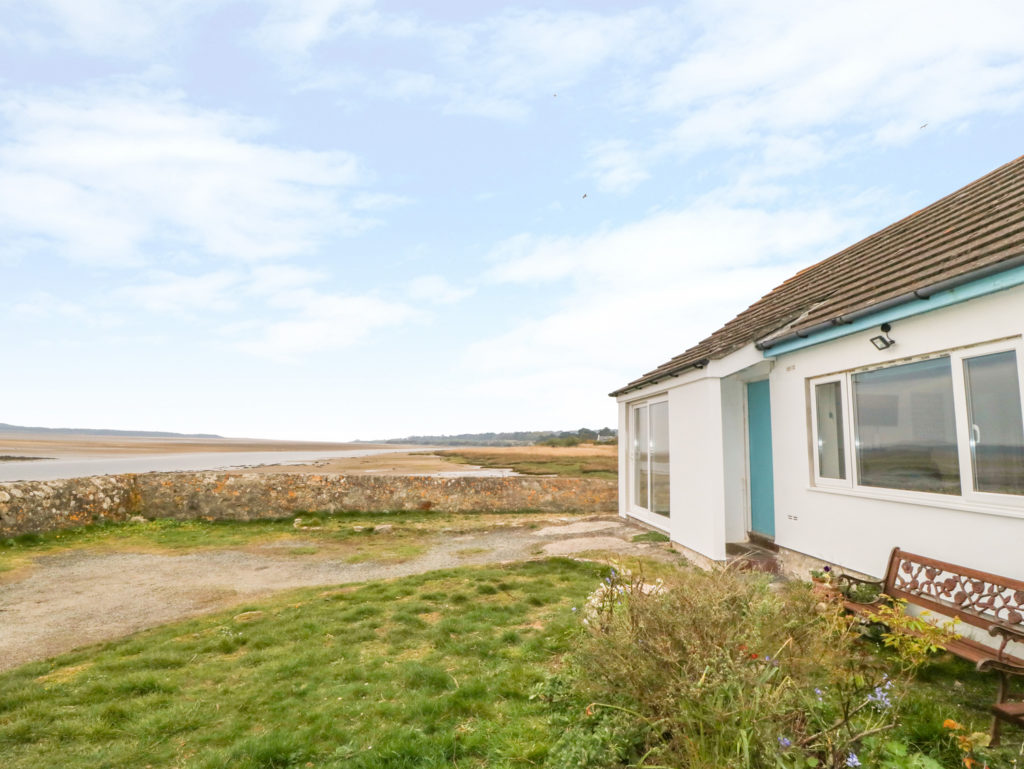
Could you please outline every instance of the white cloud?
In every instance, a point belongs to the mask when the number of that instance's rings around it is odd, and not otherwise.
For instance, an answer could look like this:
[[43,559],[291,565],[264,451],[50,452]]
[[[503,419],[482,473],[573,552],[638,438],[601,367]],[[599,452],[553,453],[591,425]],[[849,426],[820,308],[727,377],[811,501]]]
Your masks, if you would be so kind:
[[294,265],[282,264],[266,264],[253,267],[246,281],[245,289],[246,293],[261,297],[271,297],[282,292],[288,292],[325,282],[328,278],[327,274],[319,270]]
[[329,277],[320,271],[287,264],[253,265],[246,269],[212,271],[193,275],[179,274],[161,270],[149,272],[141,283],[125,286],[115,292],[118,298],[137,305],[150,313],[167,314],[197,322],[208,330],[208,340],[225,344],[249,354],[279,361],[293,361],[310,354],[340,349],[360,342],[376,330],[400,325],[420,317],[420,313],[409,303],[381,298],[375,295],[348,295],[324,288]]
[[555,282],[564,287],[557,305],[544,315],[523,321],[501,334],[475,343],[465,355],[477,369],[500,378],[513,372],[524,377],[599,366],[612,381],[590,382],[588,387],[612,389],[688,348],[802,267],[838,248],[862,225],[853,215],[842,216],[829,206],[775,210],[731,207],[710,201],[698,203],[686,211],[659,214],[648,219],[580,238],[546,239],[520,236],[505,243],[491,256],[496,262],[485,276],[486,280],[527,286]]
[[626,141],[615,140],[601,142],[591,147],[588,156],[591,175],[596,178],[599,189],[610,192],[627,193],[633,190],[638,184],[650,178],[650,174],[644,167],[644,161],[641,154]]
[[[5,3],[7,24],[0,24],[12,45],[23,45],[42,50],[58,47],[70,47],[92,54],[108,56],[113,55],[148,57],[154,49],[164,46],[173,31],[186,25],[194,16],[207,11],[218,3],[213,0],[77,0],[10,0]],[[20,22],[15,29],[15,20]]]
[[[1024,6],[1018,3],[992,2],[968,6],[955,2],[864,3],[866,2],[732,2],[694,3],[692,19],[702,32],[674,66],[656,76],[650,94],[650,109],[678,120],[670,138],[662,143],[661,150],[690,156],[710,148],[762,144],[777,150],[780,140],[799,140],[818,130],[864,135],[879,143],[903,143],[916,137],[920,125],[928,121],[934,128],[985,112],[1012,110],[1024,103],[1024,54],[1017,31],[1024,27]],[[807,157],[797,160],[802,170],[816,160]]]
[[579,285],[603,284],[613,288],[642,287],[652,281],[659,286],[687,281],[699,274],[713,275],[721,270],[769,263],[805,252],[810,247],[840,236],[845,229],[830,208],[773,211],[750,208],[736,208],[719,203],[698,201],[686,210],[657,214],[642,220],[595,233],[585,238],[535,238],[521,234],[498,245],[491,257],[496,263],[485,276],[495,282],[524,283],[569,278]]
[[247,338],[234,340],[235,347],[248,353],[280,361],[290,361],[308,354],[340,349],[361,342],[374,331],[403,324],[417,317],[419,313],[409,305],[372,296],[355,296],[333,295],[305,289],[278,296],[275,304],[296,311],[290,317],[280,320],[254,324],[246,329]]
[[453,304],[473,294],[475,289],[464,287],[454,285],[441,275],[424,275],[410,281],[407,291],[411,299],[438,304]]
[[411,199],[404,196],[387,193],[359,193],[354,195],[351,201],[351,206],[354,210],[361,211],[382,211],[409,204]]
[[1018,29],[1024,28],[1024,4],[991,1],[967,6],[957,2],[813,2],[802,0],[782,4],[768,0],[700,0],[689,4],[686,14],[688,33],[685,44],[677,46],[674,62],[660,61],[642,77],[624,78],[610,85],[611,90],[629,88],[633,104],[645,106],[648,114],[640,135],[596,141],[589,149],[587,171],[604,191],[628,193],[672,160],[691,160],[710,150],[747,150],[741,175],[747,183],[803,173],[870,145],[902,145],[921,138],[921,126],[928,123],[931,132],[962,129],[963,122],[988,113],[1010,113],[1024,105],[1024,49],[1020,46]]
[[285,0],[281,2],[271,3],[266,15],[255,32],[255,36],[259,43],[269,49],[295,55],[301,55],[320,42],[341,32],[350,24],[357,22],[358,17],[368,13],[374,6],[373,0]]
[[[578,85],[603,68],[615,66],[634,70],[677,43],[674,17],[653,7],[614,13],[508,9],[482,19],[458,24],[422,20],[419,16],[386,13],[361,0],[305,0],[292,6],[274,8],[262,21],[256,36],[260,44],[277,55],[287,68],[300,74],[306,88],[341,89],[361,88],[376,98],[382,96],[403,100],[428,99],[437,101],[445,112],[520,121],[530,113],[532,102]],[[318,47],[326,51],[329,44],[350,38],[377,48],[378,61],[415,59],[416,66],[397,66],[362,75],[339,66],[328,53],[317,59]]]
[[330,235],[355,232],[372,224],[345,202],[347,190],[362,179],[356,158],[345,152],[286,149],[264,142],[265,126],[244,116],[200,110],[172,97],[143,93],[87,93],[49,98],[25,94],[11,96],[0,103],[0,119],[7,124],[0,145],[0,224],[11,237],[38,245],[45,241],[53,251],[78,261],[112,264],[133,264],[164,255],[150,251],[152,242],[239,261],[280,259],[314,251]]
[[195,276],[173,274],[165,271],[156,271],[147,276],[147,282],[123,287],[118,293],[126,299],[152,312],[167,312],[179,314],[185,312],[202,311],[216,313],[223,313],[237,309],[238,305],[234,290],[241,281],[241,274],[233,271],[222,270]]

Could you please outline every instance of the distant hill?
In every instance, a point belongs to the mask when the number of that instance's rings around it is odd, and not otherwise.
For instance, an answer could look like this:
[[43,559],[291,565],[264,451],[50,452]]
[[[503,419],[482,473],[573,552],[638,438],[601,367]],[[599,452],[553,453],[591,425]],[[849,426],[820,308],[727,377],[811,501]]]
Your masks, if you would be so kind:
[[574,431],[543,430],[537,431],[495,432],[449,435],[423,435],[374,441],[373,443],[428,445],[437,446],[522,446],[533,445],[554,439],[564,439],[577,438],[600,441],[613,439],[618,435],[616,430],[606,427],[599,430],[582,429]]
[[104,429],[62,428],[52,428],[21,426],[0,423],[0,434],[25,433],[61,436],[91,436],[124,437],[167,438],[205,438],[216,439],[223,438],[223,436],[212,434],[184,434],[172,432],[150,431],[139,431]]

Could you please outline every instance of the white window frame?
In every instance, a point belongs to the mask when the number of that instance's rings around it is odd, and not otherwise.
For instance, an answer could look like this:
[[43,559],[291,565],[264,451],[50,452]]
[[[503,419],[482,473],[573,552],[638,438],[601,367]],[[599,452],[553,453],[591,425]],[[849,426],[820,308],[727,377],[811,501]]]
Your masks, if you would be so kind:
[[977,346],[951,353],[952,362],[959,365],[959,374],[955,364],[953,371],[953,387],[958,449],[958,458],[961,470],[961,495],[964,499],[975,503],[1003,505],[1018,508],[1024,512],[1024,494],[1018,495],[975,491],[974,465],[971,453],[971,444],[972,434],[969,416],[967,393],[967,371],[965,363],[967,359],[1003,352],[1014,351],[1016,355],[1018,390],[1022,410],[1024,410],[1024,376],[1021,371],[1024,360],[1024,344],[1019,339]]
[[[811,449],[814,482],[816,486],[847,488],[852,486],[853,468],[849,437],[852,430],[852,409],[849,394],[849,376],[840,374],[818,378],[809,382],[809,394],[811,405],[811,416],[812,444]],[[839,382],[840,386],[841,417],[843,421],[844,478],[833,478],[825,477],[820,474],[820,459],[817,416],[817,385]]]
[[628,403],[627,421],[629,426],[628,439],[628,484],[627,490],[630,515],[667,531],[671,515],[657,513],[649,508],[638,505],[635,499],[635,492],[637,487],[635,451],[637,428],[635,412],[638,407],[646,407],[648,450],[648,475],[647,504],[651,504],[653,489],[653,480],[650,468],[652,454],[651,447],[653,433],[651,429],[651,407],[663,403],[668,407],[668,394],[664,394]]
[[[887,500],[1024,518],[1024,495],[976,491],[970,441],[971,435],[967,402],[967,373],[964,360],[1012,350],[1016,355],[1019,396],[1024,410],[1024,341],[1020,336],[951,350],[940,351],[808,379],[808,400],[811,422],[810,445],[812,489]],[[856,454],[858,437],[853,411],[853,375],[941,357],[950,359],[958,460],[961,490],[958,495],[860,485]],[[843,404],[846,479],[822,478],[819,472],[816,385],[840,381]]]

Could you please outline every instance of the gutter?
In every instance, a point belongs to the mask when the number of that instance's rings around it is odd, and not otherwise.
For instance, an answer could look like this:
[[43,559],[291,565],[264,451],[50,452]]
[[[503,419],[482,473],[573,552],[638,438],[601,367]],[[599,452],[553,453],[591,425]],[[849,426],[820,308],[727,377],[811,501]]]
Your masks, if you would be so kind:
[[[891,320],[918,314],[1024,283],[1024,274],[1011,276],[1005,281],[994,281],[993,285],[980,286],[979,290],[958,295],[951,292],[956,289],[1014,269],[1024,267],[1024,253],[986,267],[932,284],[811,326],[793,331],[779,337],[755,342],[755,348],[780,354],[852,333],[875,324],[874,320],[868,323],[857,323],[867,318],[902,306],[937,299],[927,306],[918,305],[907,309],[911,311],[895,313]],[[822,338],[811,341],[811,337],[830,330],[834,332]],[[855,326],[859,328],[838,328]]]
[[705,357],[681,365],[677,368],[671,369],[662,376],[636,385],[625,387],[609,393],[609,397],[617,397],[632,391],[639,390],[656,384],[670,378],[676,378],[686,371],[692,369],[702,369],[706,367],[710,361],[710,358]]

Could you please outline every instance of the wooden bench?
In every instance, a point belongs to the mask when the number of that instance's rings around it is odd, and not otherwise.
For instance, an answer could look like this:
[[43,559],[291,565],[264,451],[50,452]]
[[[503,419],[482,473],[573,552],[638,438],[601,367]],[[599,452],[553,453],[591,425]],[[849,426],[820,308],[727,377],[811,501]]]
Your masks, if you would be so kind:
[[[839,583],[875,585],[887,596],[947,617],[955,617],[968,624],[981,629],[997,639],[994,646],[964,637],[946,643],[946,650],[975,664],[978,671],[995,671],[1000,677],[997,699],[993,707],[992,744],[998,744],[1000,723],[1004,721],[1024,728],[1024,702],[1011,701],[1010,680],[1012,676],[1024,676],[1024,658],[1019,651],[1011,654],[1012,643],[1024,644],[1024,581],[1017,580],[911,553],[895,548],[891,553],[884,581],[865,580],[849,575],[840,575]],[[871,611],[871,606],[845,601],[846,608],[862,614]]]

